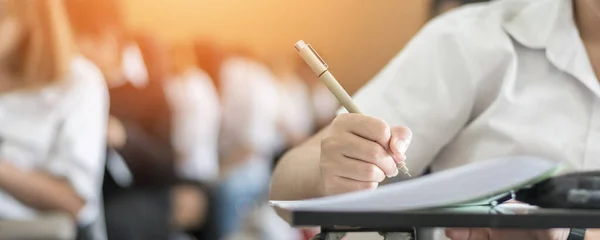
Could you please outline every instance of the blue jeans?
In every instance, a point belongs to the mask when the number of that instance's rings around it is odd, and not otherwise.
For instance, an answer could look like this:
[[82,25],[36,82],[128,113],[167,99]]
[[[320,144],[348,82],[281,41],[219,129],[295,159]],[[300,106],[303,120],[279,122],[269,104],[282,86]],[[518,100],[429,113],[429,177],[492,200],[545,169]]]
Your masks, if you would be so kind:
[[271,164],[270,159],[253,159],[231,172],[218,187],[217,195],[220,200],[218,214],[220,232],[224,234],[224,236],[228,236],[239,231],[244,220],[253,208],[263,201],[267,194],[271,172]]

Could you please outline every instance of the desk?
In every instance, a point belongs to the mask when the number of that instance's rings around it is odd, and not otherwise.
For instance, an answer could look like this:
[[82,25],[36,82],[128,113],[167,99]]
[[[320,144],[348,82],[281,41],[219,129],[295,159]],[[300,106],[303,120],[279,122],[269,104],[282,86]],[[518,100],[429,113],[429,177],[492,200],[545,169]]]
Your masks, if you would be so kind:
[[35,219],[27,220],[0,220],[0,239],[23,239],[56,240],[71,240],[76,238],[76,232],[75,225],[68,214],[61,213],[52,213],[48,214],[44,214]]
[[[401,212],[322,212],[296,211],[291,213],[291,224],[295,226],[321,226],[324,232],[353,232],[360,231],[389,232],[412,232],[412,228],[451,227],[514,228],[526,229],[543,228],[600,228],[600,210],[541,209],[539,208],[523,207],[516,204],[510,204],[510,206],[492,208],[487,206],[462,207]],[[332,226],[349,226],[354,228],[341,228]]]

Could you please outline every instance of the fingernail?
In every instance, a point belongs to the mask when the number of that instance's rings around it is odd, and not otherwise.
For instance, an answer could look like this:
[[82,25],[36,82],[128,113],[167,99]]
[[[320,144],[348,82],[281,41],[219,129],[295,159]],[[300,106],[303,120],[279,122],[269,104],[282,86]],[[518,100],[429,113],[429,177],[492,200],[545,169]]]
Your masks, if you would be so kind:
[[396,168],[394,173],[395,174],[393,174],[389,176],[388,177],[388,178],[392,178],[397,176],[399,174],[399,170],[397,169]]
[[446,236],[451,239],[454,240],[468,240],[470,234],[469,229],[460,229],[456,228],[458,229],[446,229]]
[[397,140],[395,145],[397,152],[397,153],[401,153],[404,154],[404,153],[407,149],[408,146],[407,145],[405,141],[401,140]]

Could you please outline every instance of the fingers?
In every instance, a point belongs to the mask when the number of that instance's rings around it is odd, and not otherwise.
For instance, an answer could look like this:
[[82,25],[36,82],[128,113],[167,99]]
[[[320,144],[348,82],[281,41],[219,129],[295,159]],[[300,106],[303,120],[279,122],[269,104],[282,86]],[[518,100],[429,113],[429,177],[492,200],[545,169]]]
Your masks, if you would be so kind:
[[[410,142],[411,133],[407,128],[401,127],[390,129],[383,120],[358,114],[344,114],[337,117],[328,128],[324,136],[321,140],[320,157],[321,180],[325,195],[375,188],[386,176],[391,177],[398,175],[397,164],[402,164],[405,158],[404,153]],[[396,150],[388,150],[391,139]]]
[[393,159],[383,147],[377,143],[357,136],[351,133],[347,133],[341,135],[345,140],[345,142],[339,146],[332,146],[335,147],[339,147],[338,151],[345,157],[360,160],[371,164],[381,169],[385,174],[385,176],[396,176],[398,172],[396,165]]
[[325,191],[332,195],[345,193],[366,190],[372,190],[377,188],[378,184],[377,182],[368,182],[358,181],[342,177],[336,177],[332,179],[332,184],[329,186],[336,186],[329,189],[325,189]]
[[358,181],[373,182],[381,182],[388,176],[380,168],[373,164],[358,160],[342,159],[344,162],[343,164],[339,164],[334,170],[334,174],[337,176],[346,178]]
[[388,146],[391,134],[390,129],[385,121],[377,118],[356,114],[348,113],[350,114],[343,114],[336,117],[332,123],[332,126],[337,130],[346,132],[350,132],[364,138],[378,143],[382,146]]

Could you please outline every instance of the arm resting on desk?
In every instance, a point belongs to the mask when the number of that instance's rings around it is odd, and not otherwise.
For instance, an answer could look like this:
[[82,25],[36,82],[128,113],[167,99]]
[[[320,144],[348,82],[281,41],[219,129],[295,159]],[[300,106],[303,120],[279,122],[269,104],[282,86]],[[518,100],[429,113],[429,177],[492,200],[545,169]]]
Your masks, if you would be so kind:
[[271,183],[270,196],[270,200],[295,200],[322,197],[323,195],[320,171],[320,148],[321,140],[324,136],[324,130],[321,131],[306,142],[286,153],[282,158],[274,171]]
[[85,204],[83,199],[76,193],[67,180],[60,179],[45,173],[37,171],[23,171],[13,166],[9,163],[5,161],[0,161],[0,188],[4,190],[21,202],[33,208],[43,211],[63,211],[69,213],[74,220]]

